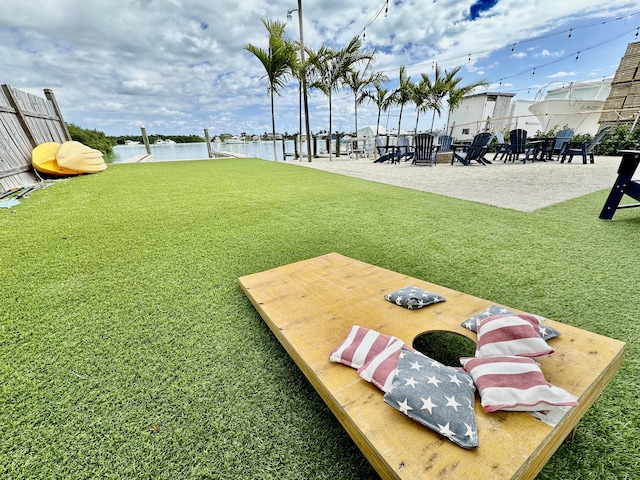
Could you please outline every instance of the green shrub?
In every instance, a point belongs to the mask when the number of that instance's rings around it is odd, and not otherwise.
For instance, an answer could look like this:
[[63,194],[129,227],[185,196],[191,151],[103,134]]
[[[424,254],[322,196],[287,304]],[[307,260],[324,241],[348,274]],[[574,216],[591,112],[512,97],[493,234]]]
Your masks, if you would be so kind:
[[631,133],[629,125],[617,125],[608,134],[604,136],[602,140],[595,148],[594,153],[597,155],[602,155],[613,156],[618,155],[618,150],[638,150],[640,147],[640,129],[636,129]]
[[[596,146],[594,151],[595,155],[610,156],[617,156],[619,150],[640,150],[640,128],[636,128],[632,133],[629,125],[617,125],[612,128],[607,135],[604,136],[600,143]],[[556,126],[548,131],[544,132],[538,130],[533,138],[543,138],[554,137],[560,128]],[[577,134],[572,138],[572,142],[580,142],[589,141],[594,137],[589,134]],[[561,129],[569,128],[567,125]]]
[[103,154],[112,153],[113,142],[102,132],[97,130],[87,130],[73,124],[67,124],[68,129],[71,136],[72,140],[80,142],[90,147],[101,151]]

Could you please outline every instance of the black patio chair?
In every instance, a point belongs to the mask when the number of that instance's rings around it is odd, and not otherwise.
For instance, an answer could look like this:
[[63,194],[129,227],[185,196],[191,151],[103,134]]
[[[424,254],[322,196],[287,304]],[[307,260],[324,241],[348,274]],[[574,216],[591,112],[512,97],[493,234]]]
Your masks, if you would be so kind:
[[[374,163],[383,163],[389,161],[390,163],[394,163],[396,158],[396,153],[393,146],[385,145],[380,137],[375,137],[375,148],[378,154],[378,158],[374,160]],[[388,137],[387,142],[388,144]]]
[[[519,159],[519,154],[527,154],[527,131],[522,129],[515,129],[510,131],[509,138],[510,136],[510,142],[508,150],[504,162],[510,161],[513,162]],[[526,164],[526,155],[524,161]]]
[[461,147],[454,146],[451,164],[453,165],[456,160],[466,166],[470,166],[472,161],[475,161],[483,166],[492,163],[484,157],[488,151],[489,146],[493,138],[493,134],[486,132],[476,134],[470,146],[464,147],[464,151],[456,151]]
[[563,163],[568,155],[569,159],[566,163],[570,163],[574,155],[581,155],[583,159],[583,164],[587,164],[587,159],[589,157],[590,163],[594,164],[594,149],[596,145],[598,145],[611,128],[611,126],[606,126],[600,130],[591,141],[577,142],[570,142],[563,153],[561,163]]
[[509,142],[505,141],[503,131],[496,131],[494,135],[496,142],[496,151],[493,160],[494,162],[500,154],[500,159],[504,159],[504,157],[508,154],[509,150],[510,144]]
[[559,160],[561,155],[562,155],[573,137],[575,132],[571,129],[565,129],[558,132],[555,136],[552,149],[548,152],[549,156],[548,158],[552,161],[554,155]]
[[412,163],[415,165],[422,166],[427,165],[432,166],[435,162],[434,135],[426,133],[422,133],[415,136],[415,142],[413,154],[413,159]]

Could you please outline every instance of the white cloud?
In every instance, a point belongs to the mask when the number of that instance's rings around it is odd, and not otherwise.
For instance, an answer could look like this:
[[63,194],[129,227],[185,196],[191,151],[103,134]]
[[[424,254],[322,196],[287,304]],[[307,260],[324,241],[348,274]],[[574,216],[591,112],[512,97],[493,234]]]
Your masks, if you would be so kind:
[[547,78],[561,78],[572,77],[576,76],[576,72],[570,72],[560,71],[550,75],[547,75]]
[[563,55],[564,54],[564,50],[558,51],[553,51],[553,52],[546,49],[541,50],[543,51],[533,55],[536,57],[559,57]]
[[[165,134],[200,134],[203,128],[233,132],[270,129],[270,109],[263,67],[244,47],[248,42],[265,47],[267,35],[260,18],[286,21],[286,13],[292,6],[291,0],[257,1],[211,0],[91,0],[4,0],[0,15],[0,56],[3,60],[0,82],[40,95],[43,88],[52,88],[67,120],[83,127],[100,129],[109,134],[135,133],[141,124],[166,128]],[[381,50],[375,67],[393,78],[388,87],[393,89],[400,65],[405,65],[415,80],[422,73],[431,74],[434,61],[444,68],[462,66],[460,73],[468,83],[482,76],[518,91],[526,91],[534,79],[571,71],[576,77],[599,70],[602,75],[613,74],[617,65],[610,58],[623,56],[625,44],[636,39],[632,34],[604,47],[581,53],[579,63],[562,59],[566,54],[611,38],[632,24],[623,20],[599,27],[597,22],[629,14],[635,7],[626,0],[568,2],[501,0],[491,11],[471,23],[466,16],[473,0],[440,0],[436,2],[411,0],[389,4],[388,14],[381,13],[366,29],[365,47]],[[339,48],[371,22],[383,3],[364,3],[354,0],[328,0],[303,4],[305,44],[316,50],[323,42]],[[297,87],[294,81],[276,102],[278,130],[297,131]],[[327,127],[327,99],[319,93],[311,92],[311,121],[314,132]],[[334,117],[340,115],[345,131],[351,124],[352,97],[337,93]],[[375,123],[376,109],[366,105],[359,108],[359,122]],[[298,25],[295,11],[294,20],[285,26],[290,38],[298,40]],[[553,34],[574,27],[571,40],[566,33]],[[526,67],[517,60],[525,58],[531,63]],[[534,78],[528,69],[538,67]],[[558,59],[561,63],[540,67]],[[407,120],[414,112],[408,107]],[[580,30],[579,25],[594,25]]]

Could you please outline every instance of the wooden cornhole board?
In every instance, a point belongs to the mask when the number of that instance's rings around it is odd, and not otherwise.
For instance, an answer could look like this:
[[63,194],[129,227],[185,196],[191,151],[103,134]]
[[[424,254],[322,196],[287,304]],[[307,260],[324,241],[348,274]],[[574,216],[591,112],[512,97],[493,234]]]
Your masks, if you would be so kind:
[[[329,353],[344,339],[351,325],[359,325],[396,336],[410,344],[417,335],[426,331],[443,330],[456,332],[475,340],[475,334],[459,326],[462,321],[484,310],[492,302],[355,260],[336,253],[326,255],[239,278],[241,287],[272,331],[382,478],[481,479],[534,478],[622,365],[625,343],[549,320],[548,324],[561,332],[562,336],[548,341],[557,352],[540,362],[547,380],[579,397],[579,406],[568,410],[554,427],[524,412],[497,412],[486,415],[477,399],[475,408],[480,448],[466,451],[383,403],[383,392],[359,377],[356,370],[328,360]],[[383,299],[384,294],[410,285],[423,288],[446,297],[446,301],[418,310],[407,310]]]

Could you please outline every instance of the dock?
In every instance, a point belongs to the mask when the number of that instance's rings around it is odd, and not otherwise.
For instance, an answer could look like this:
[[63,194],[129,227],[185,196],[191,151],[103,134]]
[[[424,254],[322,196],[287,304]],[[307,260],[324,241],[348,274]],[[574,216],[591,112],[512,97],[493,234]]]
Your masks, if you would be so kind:
[[154,161],[154,159],[153,154],[139,154],[141,155],[136,155],[127,159],[120,163],[137,163],[150,162]]

